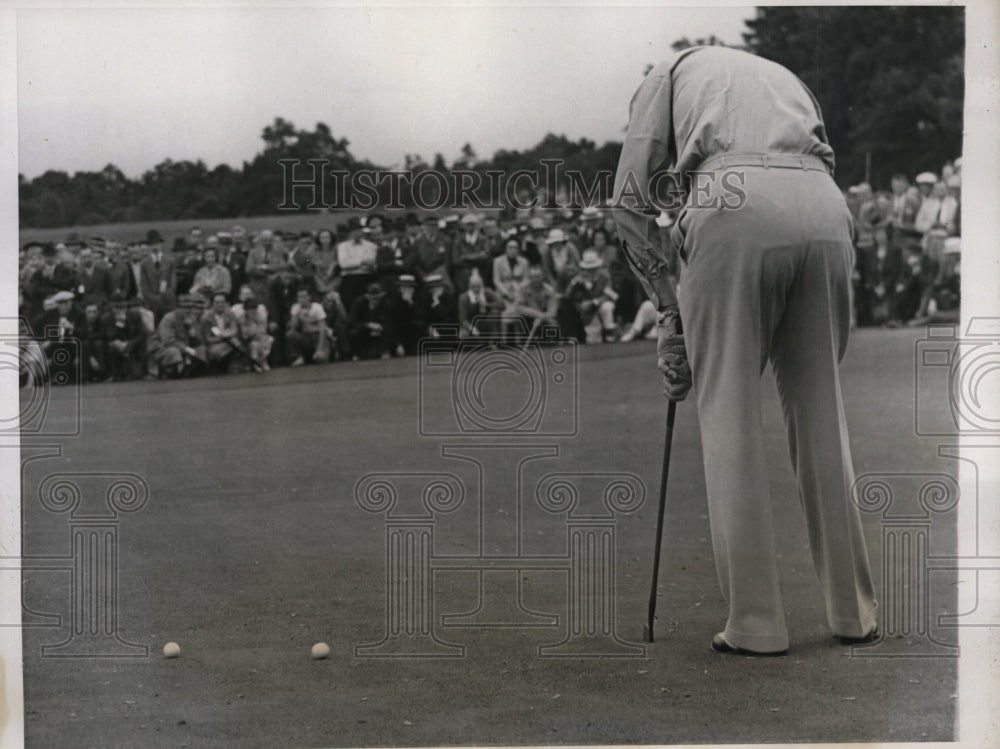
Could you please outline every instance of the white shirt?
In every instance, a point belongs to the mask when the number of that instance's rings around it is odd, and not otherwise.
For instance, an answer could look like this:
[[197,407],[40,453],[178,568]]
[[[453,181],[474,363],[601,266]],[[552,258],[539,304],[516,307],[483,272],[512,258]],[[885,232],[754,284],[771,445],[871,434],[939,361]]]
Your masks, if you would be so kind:
[[346,274],[358,273],[373,269],[375,265],[377,246],[368,240],[362,239],[356,242],[349,240],[337,244],[337,252],[338,262],[342,270]]

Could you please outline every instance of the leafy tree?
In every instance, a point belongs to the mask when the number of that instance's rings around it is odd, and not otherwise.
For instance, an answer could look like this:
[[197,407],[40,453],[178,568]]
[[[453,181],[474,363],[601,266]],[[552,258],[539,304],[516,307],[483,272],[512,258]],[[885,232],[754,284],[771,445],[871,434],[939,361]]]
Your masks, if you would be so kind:
[[964,87],[964,9],[957,7],[858,7],[836,6],[810,7],[760,7],[755,18],[748,21],[744,40],[751,51],[780,63],[795,72],[816,95],[824,115],[827,132],[838,158],[837,181],[852,185],[864,178],[866,154],[871,154],[872,182],[883,187],[897,170],[910,175],[923,170],[939,171],[945,161],[959,155],[962,143]]

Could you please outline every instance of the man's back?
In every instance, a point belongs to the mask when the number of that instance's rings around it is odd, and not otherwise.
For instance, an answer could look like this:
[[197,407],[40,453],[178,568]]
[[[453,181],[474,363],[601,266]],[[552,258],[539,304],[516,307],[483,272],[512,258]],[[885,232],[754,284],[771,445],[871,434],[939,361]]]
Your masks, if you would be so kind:
[[672,114],[677,171],[684,173],[696,169],[708,157],[731,152],[809,154],[821,157],[833,171],[833,149],[828,145],[819,108],[812,94],[797,77],[781,65],[749,53],[722,47],[699,47],[683,51],[653,68],[647,77],[652,83],[654,76],[670,76],[670,83],[663,88],[672,93]]

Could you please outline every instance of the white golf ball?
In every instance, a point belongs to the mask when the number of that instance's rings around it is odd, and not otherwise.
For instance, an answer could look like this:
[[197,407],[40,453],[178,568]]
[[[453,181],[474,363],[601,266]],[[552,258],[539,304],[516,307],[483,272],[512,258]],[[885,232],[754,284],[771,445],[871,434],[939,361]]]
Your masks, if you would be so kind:
[[318,642],[311,647],[311,655],[313,659],[324,659],[328,657],[330,653],[330,646],[324,642]]
[[177,658],[180,654],[180,646],[175,642],[167,642],[163,648],[163,654],[165,658]]

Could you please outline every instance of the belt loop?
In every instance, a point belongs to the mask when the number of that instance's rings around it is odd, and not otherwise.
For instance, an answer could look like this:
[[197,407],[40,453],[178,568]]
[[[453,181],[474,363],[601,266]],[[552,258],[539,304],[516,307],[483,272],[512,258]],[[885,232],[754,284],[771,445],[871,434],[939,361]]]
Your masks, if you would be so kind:
[[762,154],[762,164],[765,169],[768,169],[769,167],[768,155],[765,153],[766,154]]
[[802,170],[807,170],[806,162],[804,157],[799,155],[798,159],[800,166]]

